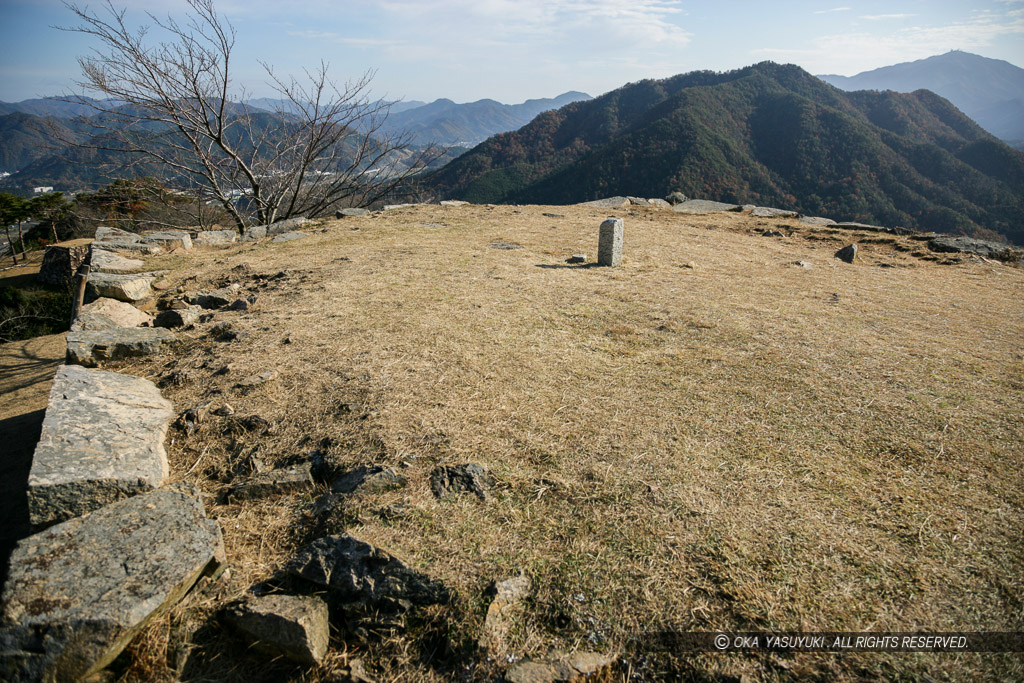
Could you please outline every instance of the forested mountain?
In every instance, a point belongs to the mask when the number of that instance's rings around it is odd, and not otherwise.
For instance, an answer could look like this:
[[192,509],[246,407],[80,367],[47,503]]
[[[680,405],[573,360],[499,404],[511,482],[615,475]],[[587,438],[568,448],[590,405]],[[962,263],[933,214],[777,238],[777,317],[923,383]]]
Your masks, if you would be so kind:
[[84,126],[72,119],[60,118],[46,118],[21,112],[17,112],[0,116],[0,171],[11,173],[21,170],[36,161],[50,155],[63,146],[60,140],[81,141],[87,137],[86,130],[89,126]]
[[1003,140],[1024,141],[1024,69],[1005,61],[992,59],[960,51],[952,51],[944,54],[912,62],[903,63],[861,73],[851,77],[832,75],[818,76],[823,80],[844,90],[892,90],[900,92],[911,92],[921,89],[930,90],[947,99],[986,130]]
[[784,207],[833,218],[994,237],[997,233],[1024,244],[1024,155],[992,137],[940,96],[927,91],[903,94],[892,92],[842,92],[795,66],[767,62],[728,73],[694,72],[666,79],[635,82],[587,102],[578,102],[541,115],[519,131],[494,136],[425,179],[437,194],[476,202],[573,203],[611,195],[662,196],[674,190],[706,199]]

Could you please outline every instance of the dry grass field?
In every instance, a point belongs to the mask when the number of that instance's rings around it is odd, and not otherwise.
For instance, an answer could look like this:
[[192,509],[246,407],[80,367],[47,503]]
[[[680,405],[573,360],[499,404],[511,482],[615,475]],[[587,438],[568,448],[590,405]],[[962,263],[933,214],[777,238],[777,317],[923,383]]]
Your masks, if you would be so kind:
[[[510,660],[554,648],[620,653],[612,679],[777,680],[1021,680],[1024,670],[1020,654],[800,654],[671,652],[654,646],[651,634],[668,631],[1022,631],[1024,623],[1024,270],[964,256],[937,258],[910,238],[814,228],[793,221],[728,214],[684,215],[656,209],[617,210],[625,220],[624,263],[616,268],[565,265],[564,258],[582,251],[596,261],[598,225],[611,212],[587,207],[419,206],[315,225],[307,239],[164,256],[147,267],[169,269],[170,293],[235,283],[259,299],[247,312],[218,312],[214,320],[184,333],[178,354],[109,367],[159,380],[178,411],[206,402],[229,403],[239,415],[260,415],[272,425],[268,433],[226,433],[227,418],[208,417],[193,435],[171,429],[172,476],[208,492],[207,509],[223,526],[232,572],[152,627],[119,661],[119,675],[129,679],[175,677],[170,665],[190,648],[182,680],[327,680],[354,656],[380,681],[497,677]],[[297,547],[320,535],[345,531],[388,551],[454,590],[452,604],[419,611],[403,623],[361,639],[338,626],[329,660],[319,671],[251,657],[216,617],[218,607],[274,573]],[[307,460],[315,450],[344,465],[386,464],[409,477],[405,489],[357,497],[325,522],[308,512],[318,490],[250,501],[218,502],[219,491],[257,468]],[[474,648],[486,610],[485,587],[519,569],[532,576],[534,589],[502,652],[486,656]],[[488,503],[469,495],[438,502],[428,484],[433,467],[465,463],[487,466],[499,482]],[[225,321],[249,335],[228,343],[210,338],[210,326]],[[280,376],[246,393],[234,388],[240,379],[271,369]],[[835,249],[858,240],[862,256],[851,266],[832,258]],[[764,228],[779,228],[785,237],[761,236]],[[179,634],[195,629],[189,646]]]

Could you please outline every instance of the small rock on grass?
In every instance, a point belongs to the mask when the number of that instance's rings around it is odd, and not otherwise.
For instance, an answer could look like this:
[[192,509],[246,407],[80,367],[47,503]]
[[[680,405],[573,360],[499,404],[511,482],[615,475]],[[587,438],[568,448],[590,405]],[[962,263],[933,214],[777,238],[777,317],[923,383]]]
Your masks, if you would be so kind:
[[856,258],[858,253],[858,243],[852,243],[842,248],[835,252],[834,257],[839,259],[847,263],[852,264]]
[[617,657],[587,652],[577,652],[569,654],[558,652],[554,652],[543,658],[526,658],[510,667],[506,673],[505,678],[510,683],[550,683],[576,681],[582,681],[589,677],[597,674],[614,663]]
[[359,467],[349,471],[336,478],[332,485],[332,492],[345,494],[372,493],[387,491],[403,487],[407,484],[407,478],[390,468],[379,465],[372,465]]
[[268,595],[260,597],[252,597],[229,606],[225,613],[227,620],[254,642],[255,648],[267,650],[274,654],[280,654],[301,664],[310,665],[319,664],[328,650],[329,638],[329,619],[327,606],[321,599],[311,596]]
[[585,263],[587,259],[586,254],[574,254],[564,261],[569,264],[578,264]]
[[489,587],[488,592],[492,599],[486,615],[482,633],[479,642],[480,647],[492,652],[504,649],[508,632],[515,614],[520,611],[522,602],[529,594],[531,587],[531,582],[528,576],[524,572],[520,572],[505,580],[495,582]]
[[287,468],[281,468],[259,473],[243,481],[228,488],[225,492],[225,498],[231,500],[250,500],[311,489],[313,483],[308,463]]
[[474,464],[466,464],[457,466],[441,466],[434,469],[430,477],[430,486],[435,496],[439,499],[444,499],[452,495],[465,492],[474,494],[481,500],[486,501],[489,497],[489,492],[496,482],[485,467]]
[[234,386],[239,389],[246,390],[252,389],[275,379],[281,374],[276,370],[269,370],[257,375],[251,376],[243,379]]

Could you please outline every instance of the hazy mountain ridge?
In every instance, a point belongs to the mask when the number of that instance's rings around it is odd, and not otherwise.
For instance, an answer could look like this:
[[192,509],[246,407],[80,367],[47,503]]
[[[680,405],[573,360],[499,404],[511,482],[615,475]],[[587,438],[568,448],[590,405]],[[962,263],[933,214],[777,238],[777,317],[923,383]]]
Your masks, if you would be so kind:
[[818,76],[823,80],[846,91],[861,90],[893,90],[899,92],[911,92],[921,89],[931,90],[947,99],[991,133],[1004,140],[1024,140],[1024,70],[1006,61],[991,59],[960,51],[952,51],[945,54],[885,67],[848,77],[830,74]]
[[829,86],[796,66],[765,63],[728,73],[698,72],[629,84],[588,102],[579,102],[542,115],[517,132],[495,136],[433,174],[426,182],[439,193],[470,201],[567,204],[613,195],[661,196],[676,189],[693,196],[730,202],[780,206],[834,218],[949,232],[993,236],[997,233],[1024,243],[1024,155],[994,139],[944,99],[924,90],[913,94],[860,92],[847,93]]

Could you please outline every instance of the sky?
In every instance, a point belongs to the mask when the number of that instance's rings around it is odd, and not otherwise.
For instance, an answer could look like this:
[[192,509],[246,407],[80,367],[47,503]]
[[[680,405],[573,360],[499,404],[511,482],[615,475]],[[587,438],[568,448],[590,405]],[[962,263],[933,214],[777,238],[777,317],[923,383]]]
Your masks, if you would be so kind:
[[[410,0],[216,0],[216,9],[236,28],[232,79],[255,96],[275,96],[260,62],[270,63],[278,74],[299,74],[326,61],[339,84],[373,71],[372,94],[380,98],[429,101],[444,97],[460,102],[489,98],[510,104],[575,90],[596,96],[633,81],[705,69],[725,71],[767,60],[797,64],[812,73],[851,75],[887,65],[924,58],[958,49],[1024,66],[1024,0],[910,0],[856,1],[766,0]],[[0,100],[9,102],[72,92],[80,70],[76,59],[98,46],[93,38],[54,27],[76,25],[76,19],[60,0],[0,0]],[[115,7],[124,8],[131,23],[152,23],[145,14],[181,17],[188,10],[185,0],[114,0]],[[78,3],[102,14],[104,0]]]

